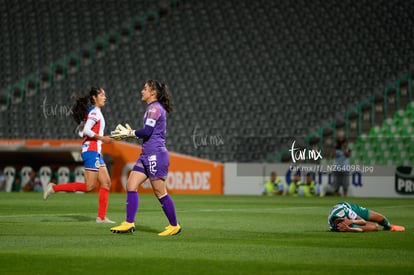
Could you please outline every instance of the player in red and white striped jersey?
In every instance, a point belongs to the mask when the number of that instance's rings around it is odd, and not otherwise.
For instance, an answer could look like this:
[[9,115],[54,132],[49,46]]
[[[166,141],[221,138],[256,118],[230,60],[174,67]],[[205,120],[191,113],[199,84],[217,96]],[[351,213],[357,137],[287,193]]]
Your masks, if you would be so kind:
[[105,104],[106,98],[105,91],[101,88],[92,87],[88,95],[77,99],[75,104],[72,109],[72,115],[77,123],[83,125],[83,129],[78,134],[83,138],[82,149],[82,158],[84,162],[85,174],[85,183],[81,182],[73,182],[65,184],[57,184],[50,183],[44,191],[44,198],[45,200],[52,194],[56,192],[89,192],[95,189],[97,180],[100,185],[98,203],[98,216],[95,221],[98,223],[115,223],[106,217],[108,203],[108,199],[111,183],[110,177],[104,161],[101,155],[102,142],[111,143],[113,139],[108,136],[104,136],[105,122],[101,109]]

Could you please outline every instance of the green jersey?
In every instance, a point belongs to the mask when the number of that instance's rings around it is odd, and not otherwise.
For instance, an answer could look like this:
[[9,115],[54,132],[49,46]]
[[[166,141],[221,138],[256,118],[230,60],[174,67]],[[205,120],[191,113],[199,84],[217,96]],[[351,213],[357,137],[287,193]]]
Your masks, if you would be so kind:
[[340,202],[332,207],[328,217],[328,224],[331,231],[335,231],[335,227],[334,220],[338,218],[345,218],[349,219],[354,220],[358,217],[358,215],[352,208],[351,204],[350,204],[346,202]]
[[[341,202],[332,207],[328,219],[328,224],[331,231],[336,231],[334,221],[337,218],[346,218],[351,220],[355,220],[359,217],[367,221],[370,221],[371,211],[370,209],[363,207],[359,205],[346,202]],[[388,231],[391,226],[387,218],[386,217],[385,220],[379,224],[383,226]],[[358,225],[352,224],[351,227],[358,227]]]

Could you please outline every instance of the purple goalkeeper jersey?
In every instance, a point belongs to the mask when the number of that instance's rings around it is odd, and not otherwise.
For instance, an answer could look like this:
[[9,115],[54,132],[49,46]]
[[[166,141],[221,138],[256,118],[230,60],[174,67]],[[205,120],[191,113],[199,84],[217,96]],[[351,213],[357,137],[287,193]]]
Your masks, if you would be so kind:
[[165,148],[166,123],[166,112],[164,108],[157,100],[147,105],[143,120],[144,126],[147,125],[153,127],[154,129],[152,133],[149,137],[143,139],[142,150],[142,154],[149,155],[160,150],[160,149]]

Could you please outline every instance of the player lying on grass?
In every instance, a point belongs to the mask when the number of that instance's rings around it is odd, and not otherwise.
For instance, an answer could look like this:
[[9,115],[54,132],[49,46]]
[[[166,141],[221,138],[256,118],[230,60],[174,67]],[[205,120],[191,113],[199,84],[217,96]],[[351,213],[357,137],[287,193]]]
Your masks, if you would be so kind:
[[383,230],[390,231],[405,231],[405,227],[397,225],[390,224],[389,220],[383,215],[379,213],[358,205],[346,202],[341,202],[333,206],[328,217],[328,221],[329,227],[331,231],[342,232],[369,232],[378,231],[378,227],[379,225],[383,227]]

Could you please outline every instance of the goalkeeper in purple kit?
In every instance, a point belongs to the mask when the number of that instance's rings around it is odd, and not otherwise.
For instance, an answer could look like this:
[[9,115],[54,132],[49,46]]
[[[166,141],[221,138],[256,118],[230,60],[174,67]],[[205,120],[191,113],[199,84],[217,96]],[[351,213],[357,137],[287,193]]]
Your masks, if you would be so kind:
[[169,222],[169,224],[164,231],[157,235],[163,236],[176,235],[181,231],[181,227],[177,221],[175,207],[173,201],[167,191],[165,181],[168,175],[169,155],[165,145],[166,123],[166,113],[172,112],[171,99],[169,90],[166,84],[153,80],[147,80],[141,92],[141,100],[147,104],[146,111],[144,117],[144,127],[139,130],[133,130],[127,123],[126,126],[118,125],[115,130],[111,132],[111,137],[117,140],[126,138],[137,137],[143,139],[142,152],[139,158],[135,164],[128,178],[126,189],[127,193],[126,204],[126,220],[120,225],[109,229],[114,233],[135,232],[135,217],[138,210],[138,187],[149,178],[151,184],[155,195],[158,199]]

